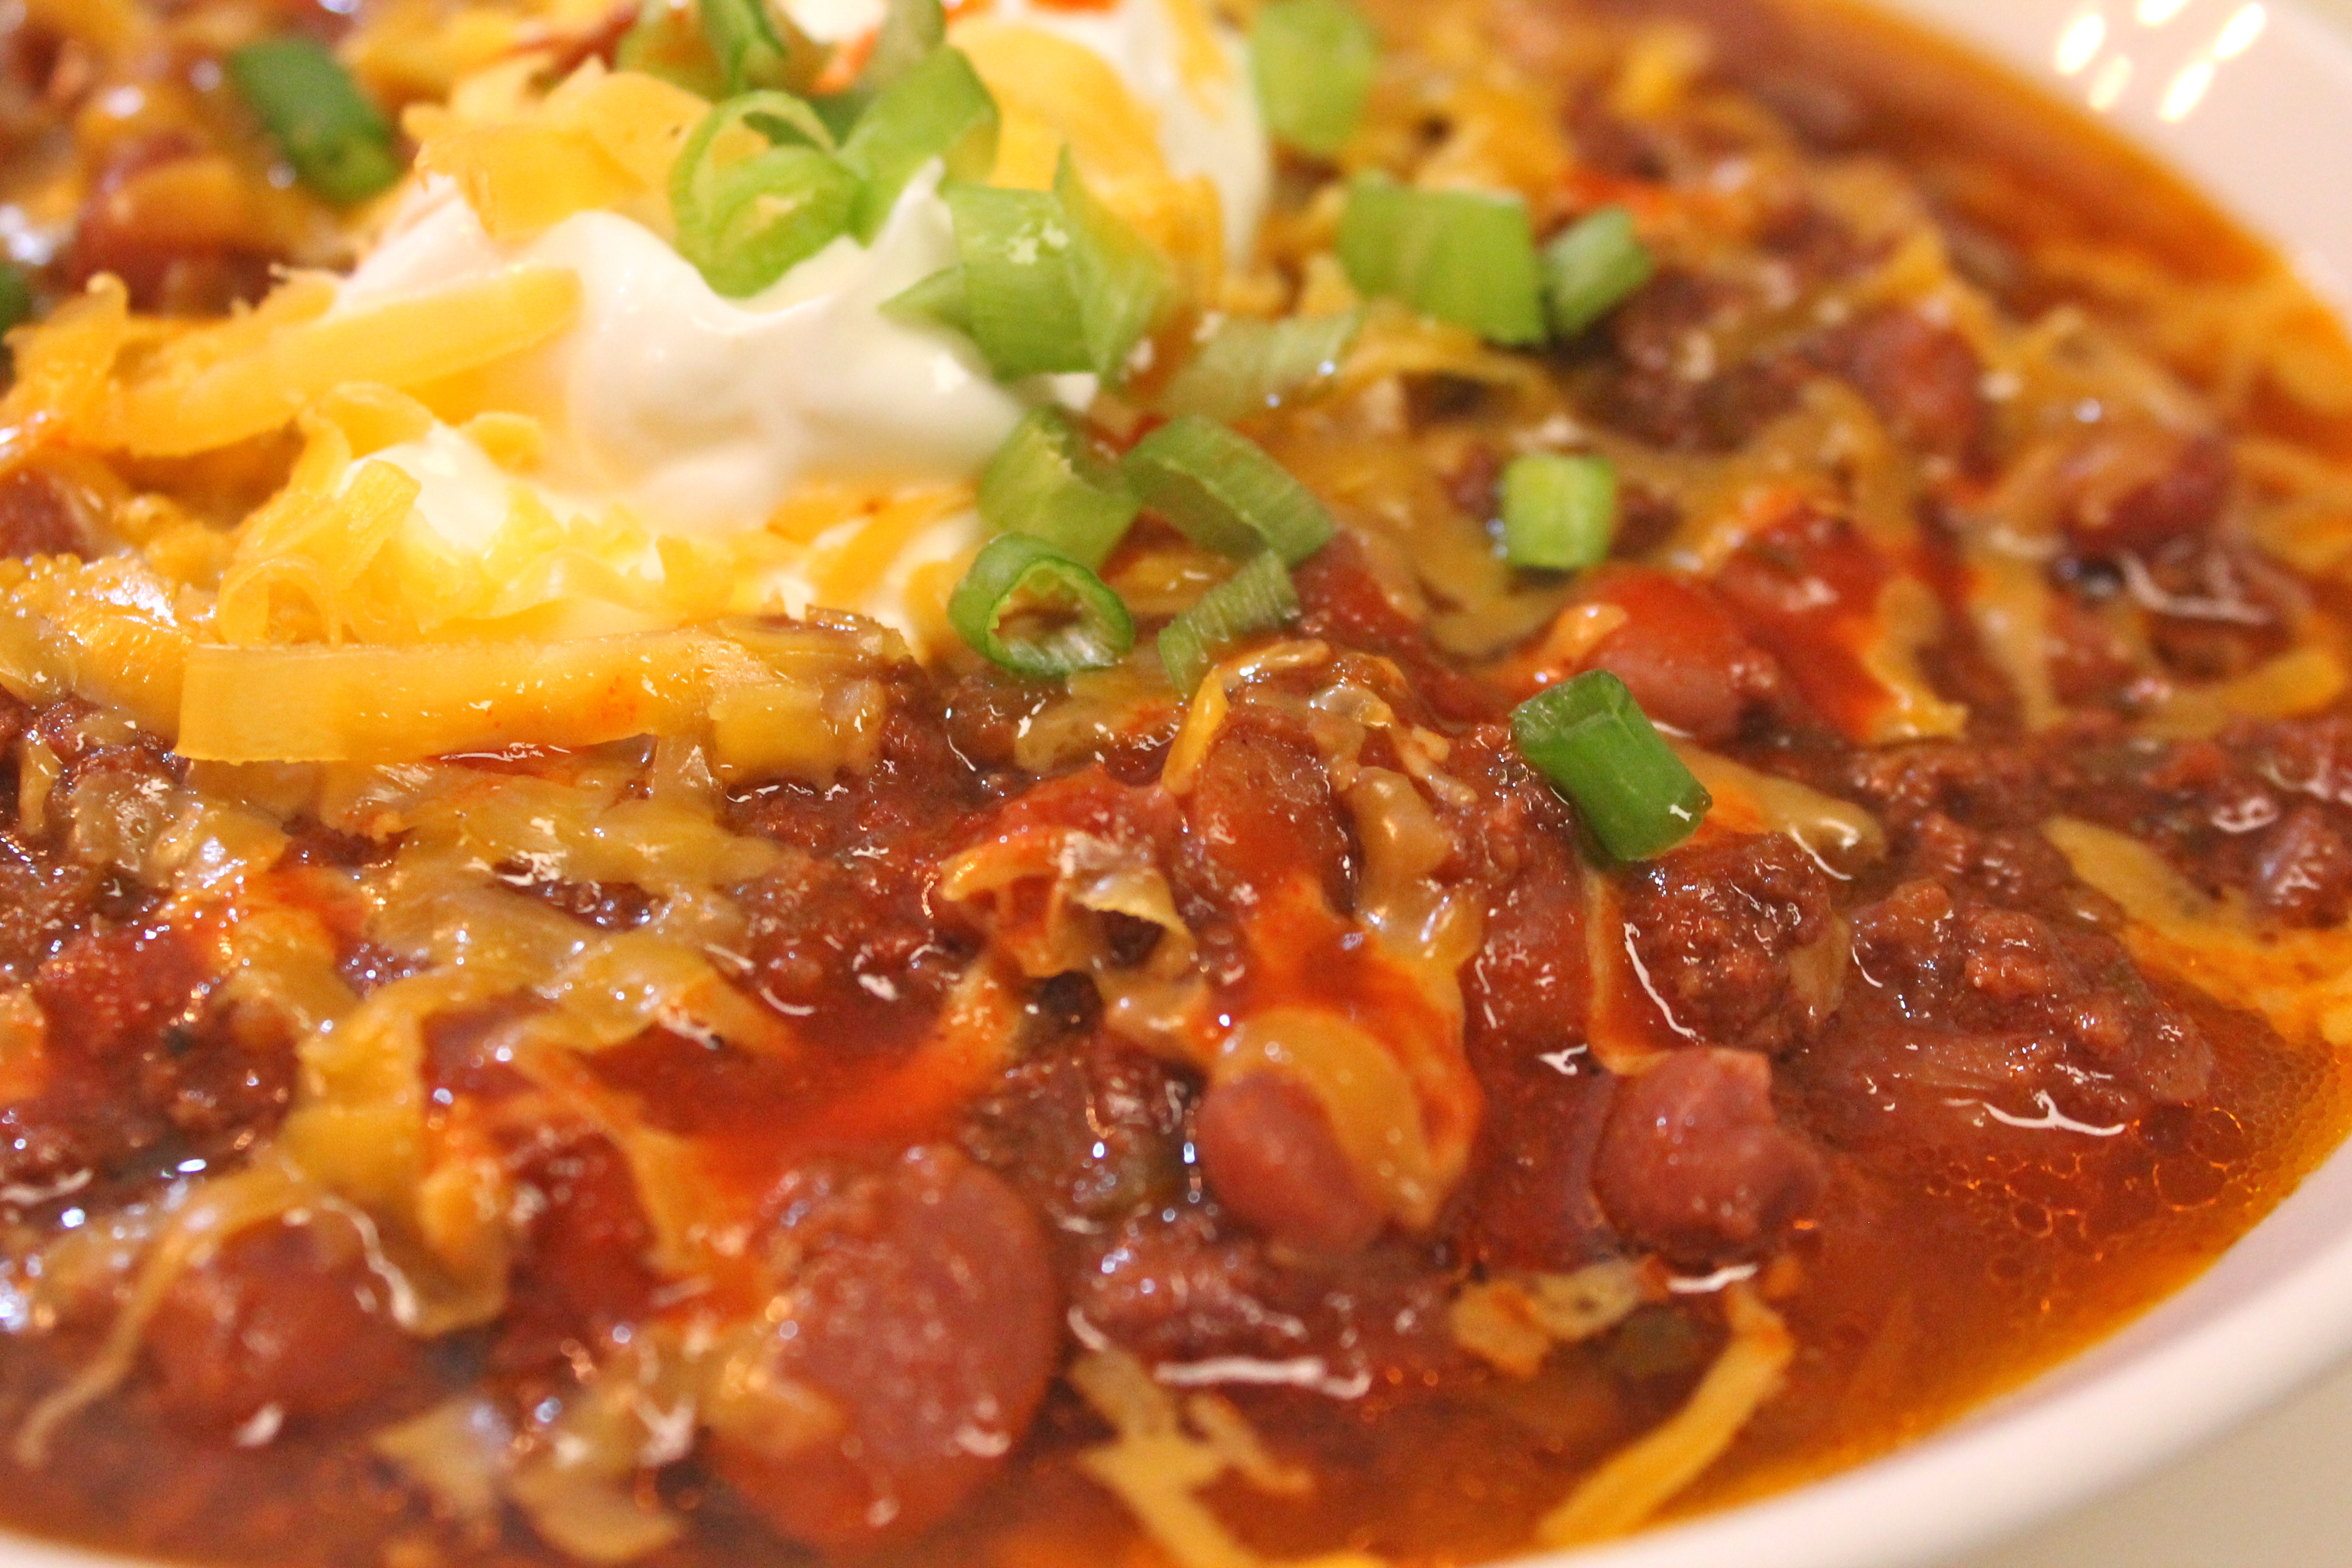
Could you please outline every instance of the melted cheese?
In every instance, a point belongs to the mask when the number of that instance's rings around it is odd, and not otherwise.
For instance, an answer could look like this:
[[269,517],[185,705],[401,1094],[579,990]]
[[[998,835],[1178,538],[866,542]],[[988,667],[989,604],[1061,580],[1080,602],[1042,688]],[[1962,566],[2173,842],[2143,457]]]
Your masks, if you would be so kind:
[[1227,253],[1236,262],[1250,254],[1269,198],[1272,165],[1241,42],[1227,30],[1203,27],[1182,0],[1129,0],[1099,9],[1075,10],[1028,0],[999,0],[979,16],[1047,32],[1081,46],[1108,63],[1129,91],[1157,121],[1160,148],[1177,175],[1203,175],[1214,185],[1223,211]]

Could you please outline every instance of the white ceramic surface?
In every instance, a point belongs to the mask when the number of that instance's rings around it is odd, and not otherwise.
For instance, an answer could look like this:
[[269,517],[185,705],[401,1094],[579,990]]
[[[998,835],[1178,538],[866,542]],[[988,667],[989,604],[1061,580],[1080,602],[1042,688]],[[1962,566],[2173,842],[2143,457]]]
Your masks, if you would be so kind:
[[2344,1486],[2346,1459],[2352,1457],[2352,1364],[2347,1364],[2221,1441],[2032,1530],[1942,1564],[1940,1568],[2337,1568],[2352,1557],[2352,1489]]
[[[1880,1461],[1801,1490],[1591,1552],[1525,1558],[1517,1568],[1916,1568],[1949,1559],[2106,1493],[2310,1384],[2352,1350],[2352,1148],[2347,1148],[2196,1283],[2102,1346],[1937,1436]],[[2186,173],[2258,231],[2280,243],[2312,283],[2340,302],[2352,302],[2352,183],[2340,150],[2352,146],[2352,43],[2293,0],[1877,0],[1918,16],[2100,112]],[[2300,1464],[2306,1483],[2342,1479],[2336,1456],[2352,1460],[2352,1375],[2344,1374],[2183,1474],[2206,1489],[2176,1517],[2207,1519],[2205,1542],[2133,1536],[2121,1508],[2073,1518],[2015,1550],[1969,1562],[2032,1568],[2252,1568],[2256,1559],[2210,1512],[2258,1480],[2278,1487],[2281,1467]],[[123,1568],[119,1560],[0,1538],[0,1568]],[[2288,1537],[2263,1563],[2352,1562],[2352,1538]],[[2352,1506],[2305,1512],[2314,1531],[2352,1525]],[[2306,0],[2351,20],[2352,0]]]

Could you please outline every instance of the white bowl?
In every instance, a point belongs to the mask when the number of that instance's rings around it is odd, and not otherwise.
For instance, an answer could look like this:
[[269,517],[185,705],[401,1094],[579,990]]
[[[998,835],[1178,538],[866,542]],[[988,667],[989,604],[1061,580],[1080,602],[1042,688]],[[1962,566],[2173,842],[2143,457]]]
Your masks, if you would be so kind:
[[[2099,1346],[1937,1434],[1876,1461],[1809,1487],[1601,1549],[1517,1559],[1521,1568],[1910,1568],[1961,1552],[2086,1500],[2244,1419],[2352,1351],[2352,1146],[2347,1146],[2193,1284]],[[2064,96],[2091,105],[2283,248],[2309,283],[2339,306],[2352,297],[2352,206],[2334,158],[2352,142],[2352,43],[2287,0],[1876,0],[1975,46]],[[127,1568],[121,1559],[0,1535],[0,1568]]]

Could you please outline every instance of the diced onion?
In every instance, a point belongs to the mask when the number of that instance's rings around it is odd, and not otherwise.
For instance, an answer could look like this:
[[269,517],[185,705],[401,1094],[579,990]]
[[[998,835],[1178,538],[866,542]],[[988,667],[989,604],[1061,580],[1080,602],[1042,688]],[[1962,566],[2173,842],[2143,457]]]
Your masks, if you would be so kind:
[[22,267],[13,262],[0,263],[0,334],[11,330],[31,318],[35,303],[29,279]]
[[783,7],[760,0],[697,0],[702,32],[716,60],[726,92],[740,93],[750,89],[804,89],[814,79],[830,51],[801,32]]
[[995,101],[961,51],[940,48],[911,67],[867,106],[842,145],[842,161],[865,180],[852,219],[852,230],[862,242],[870,242],[880,229],[908,179],[933,158],[942,159],[948,179],[968,181],[984,178],[993,162],[1000,119]]
[[1363,325],[1364,312],[1360,310],[1335,315],[1268,321],[1244,317],[1225,320],[1157,395],[1155,407],[1166,415],[1195,414],[1227,423],[1265,412],[1334,378]]
[[1163,310],[1172,292],[1172,274],[1168,261],[1087,191],[1066,151],[1051,192],[964,186],[949,191],[971,337],[1000,378],[1013,379],[1038,374],[1088,371],[1109,379],[1120,372],[1133,346]]
[[942,328],[969,337],[972,331],[962,268],[952,265],[925,278],[879,305],[881,314],[908,324]]
[[878,92],[892,88],[929,60],[945,41],[946,14],[940,0],[887,0],[883,20],[858,79],[858,90]]

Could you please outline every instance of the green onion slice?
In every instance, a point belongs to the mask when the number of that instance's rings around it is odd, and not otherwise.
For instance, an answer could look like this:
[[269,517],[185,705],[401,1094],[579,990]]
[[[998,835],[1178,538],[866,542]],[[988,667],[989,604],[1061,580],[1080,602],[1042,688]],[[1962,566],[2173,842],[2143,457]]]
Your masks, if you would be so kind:
[[1512,731],[1520,751],[1578,810],[1607,854],[1620,862],[1653,859],[1692,836],[1712,805],[1711,796],[1654,728],[1618,676],[1603,670],[1588,670],[1521,703],[1511,714]]
[[946,15],[940,0],[888,0],[882,24],[859,79],[859,88],[876,92],[894,86],[942,46],[946,33]]
[[1185,414],[1150,434],[1126,456],[1123,468],[1143,501],[1202,546],[1243,560],[1270,549],[1286,565],[1297,565],[1323,546],[1334,534],[1335,524],[1321,502],[1258,446],[1225,426],[1199,416]]
[[1260,12],[1251,36],[1252,64],[1257,95],[1267,130],[1274,138],[1311,154],[1329,158],[1354,136],[1378,68],[1380,40],[1366,17],[1346,0],[1276,0]]
[[1647,282],[1654,271],[1654,260],[1635,232],[1632,215],[1622,207],[1610,206],[1591,213],[1555,237],[1544,248],[1543,264],[1549,317],[1553,328],[1562,338],[1580,334]]
[[1225,319],[1160,392],[1154,406],[1164,415],[1194,414],[1228,422],[1269,411],[1333,378],[1359,332],[1364,318],[1360,310],[1333,316],[1275,321],[1241,317]]
[[1118,466],[1098,453],[1076,418],[1057,405],[1031,410],[995,455],[979,482],[978,505],[982,519],[993,531],[1034,536],[1090,570],[1098,570],[1133,521],[1140,504]]
[[1078,175],[1073,157],[1066,146],[1058,162],[1054,191],[1075,228],[1077,242],[1070,255],[1089,368],[1106,380],[1114,379],[1139,342],[1170,306],[1177,293],[1174,269],[1168,258],[1093,195]]
[[[758,91],[718,105],[688,140],[673,169],[670,192],[679,252],[697,267],[716,292],[735,299],[761,292],[847,229],[863,182],[831,153],[831,136],[806,102],[782,93]],[[746,130],[772,143],[764,149],[723,163],[719,159]]]
[[984,179],[993,165],[1000,117],[995,101],[961,51],[941,47],[906,69],[864,110],[841,148],[842,162],[865,180],[851,227],[861,242],[870,242],[883,225],[909,179],[934,157],[943,161],[948,179],[969,181]]
[[1157,640],[1160,659],[1176,691],[1190,698],[1213,666],[1247,638],[1285,626],[1298,618],[1301,607],[1288,574],[1278,556],[1268,550],[1257,554],[1163,628]]
[[886,317],[911,325],[939,328],[971,336],[970,316],[961,268],[952,265],[932,274],[881,303],[877,310]]
[[1495,342],[1517,345],[1538,343],[1546,337],[1537,257],[1527,205],[1516,195],[1401,187],[1382,174],[1370,174],[1351,181],[1336,247],[1349,279],[1362,294],[1398,298],[1423,315],[1461,325]]
[[804,34],[781,8],[766,0],[698,0],[702,29],[716,61],[725,90],[731,95],[756,89],[801,91],[819,76],[831,51]]
[[1135,627],[1124,603],[1088,569],[1040,539],[1024,534],[1002,534],[984,547],[949,599],[949,621],[970,646],[1000,667],[1034,679],[1054,679],[1113,664],[1134,646]]
[[713,100],[729,96],[726,81],[702,27],[693,0],[641,0],[636,19],[615,46],[614,61],[616,68],[651,74]]
[[1037,374],[1086,371],[1111,379],[1170,298],[1172,273],[1166,260],[1087,192],[1066,152],[1052,193],[956,184],[945,193],[953,220],[971,336],[1000,379],[1015,379]]
[[33,316],[36,301],[30,279],[24,268],[13,262],[0,261],[0,333],[4,333],[28,321]]
[[1066,256],[1073,239],[1059,203],[1050,193],[958,184],[944,193],[951,213],[971,335],[998,376],[1006,378],[1087,368],[1076,296]]
[[403,172],[389,123],[332,53],[316,41],[302,37],[280,37],[250,44],[230,54],[227,63],[228,77],[304,184],[332,204],[348,205],[376,195],[397,182]]
[[1515,566],[1573,571],[1595,564],[1607,558],[1616,521],[1617,482],[1613,467],[1605,457],[1535,454],[1516,458],[1502,475],[1502,511],[1506,558]]

